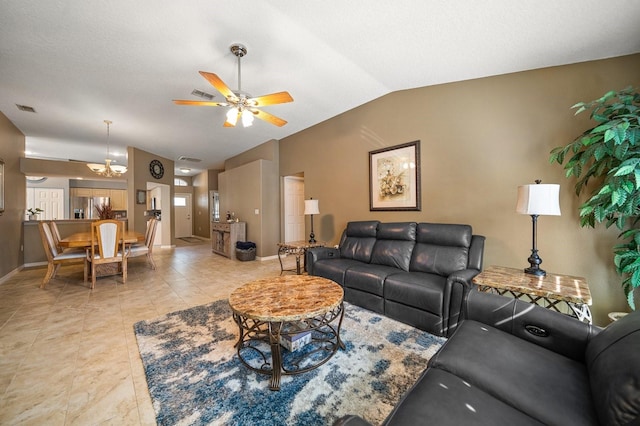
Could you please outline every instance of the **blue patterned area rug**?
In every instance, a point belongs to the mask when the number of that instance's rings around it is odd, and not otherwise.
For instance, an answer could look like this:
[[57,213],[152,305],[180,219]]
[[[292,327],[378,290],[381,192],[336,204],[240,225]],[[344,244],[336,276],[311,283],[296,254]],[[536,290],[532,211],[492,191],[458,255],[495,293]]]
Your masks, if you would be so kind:
[[338,418],[346,414],[358,414],[374,424],[380,424],[405,392],[415,381],[426,367],[429,359],[446,340],[385,317],[346,303],[341,335],[347,350],[340,350],[324,365],[307,373],[282,377],[280,391],[269,391],[269,376],[249,371],[239,360],[234,346],[238,337],[238,328],[233,320],[227,300],[220,300],[210,304],[168,314],[158,319],[138,322],[134,326],[158,425],[330,425]]

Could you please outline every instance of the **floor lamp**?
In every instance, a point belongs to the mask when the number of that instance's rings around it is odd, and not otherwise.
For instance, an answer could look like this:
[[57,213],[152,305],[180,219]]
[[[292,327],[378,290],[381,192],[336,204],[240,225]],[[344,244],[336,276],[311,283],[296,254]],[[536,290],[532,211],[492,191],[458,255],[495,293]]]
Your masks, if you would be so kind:
[[309,243],[316,243],[315,236],[313,226],[313,214],[319,214],[319,201],[311,198],[310,200],[304,200],[305,206],[304,215],[311,215],[311,231],[310,236]]
[[542,261],[538,254],[537,245],[537,220],[539,215],[560,215],[559,196],[559,184],[541,184],[541,180],[536,180],[534,185],[523,185],[518,187],[518,195],[516,209],[517,213],[530,215],[532,219],[532,251],[528,260],[530,267],[524,269],[525,273],[538,276],[545,276],[547,272],[539,268]]

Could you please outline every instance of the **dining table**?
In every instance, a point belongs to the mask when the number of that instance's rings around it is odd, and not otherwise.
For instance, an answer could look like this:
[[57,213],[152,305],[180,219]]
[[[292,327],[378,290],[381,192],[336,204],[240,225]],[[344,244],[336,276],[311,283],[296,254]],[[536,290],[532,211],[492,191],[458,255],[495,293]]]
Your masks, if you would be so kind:
[[[59,243],[62,248],[81,248],[90,247],[92,243],[91,232],[78,232],[70,235],[64,238],[60,239]],[[146,234],[134,231],[125,231],[124,240],[125,244],[133,244],[139,242],[144,242]]]

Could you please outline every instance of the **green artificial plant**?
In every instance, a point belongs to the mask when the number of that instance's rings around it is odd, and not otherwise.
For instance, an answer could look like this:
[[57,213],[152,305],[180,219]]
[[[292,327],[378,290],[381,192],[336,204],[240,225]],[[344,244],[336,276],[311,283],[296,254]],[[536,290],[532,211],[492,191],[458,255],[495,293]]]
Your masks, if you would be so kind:
[[576,115],[589,110],[592,121],[596,122],[595,126],[587,130],[566,146],[557,147],[551,151],[550,162],[564,163],[566,177],[574,176],[577,180],[575,187],[577,196],[587,190],[587,184],[593,177],[594,183],[590,197],[580,208],[580,220],[581,226],[595,227],[595,223],[604,223],[607,228],[615,224],[620,231],[619,237],[620,243],[613,248],[615,269],[623,277],[622,286],[629,305],[635,311],[634,290],[640,286],[640,95],[637,89],[629,87],[619,91],[610,91],[600,98],[590,102],[580,102],[573,106]]

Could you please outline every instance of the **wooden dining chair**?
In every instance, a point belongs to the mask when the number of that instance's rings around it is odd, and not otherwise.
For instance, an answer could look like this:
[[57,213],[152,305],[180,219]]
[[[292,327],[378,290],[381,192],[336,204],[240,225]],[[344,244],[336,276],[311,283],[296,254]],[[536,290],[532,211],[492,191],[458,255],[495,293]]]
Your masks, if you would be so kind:
[[144,245],[140,244],[135,244],[130,246],[128,250],[127,257],[134,257],[146,255],[148,261],[151,265],[151,269],[157,269],[152,255],[153,245],[155,237],[158,221],[154,217],[148,221],[147,226],[147,230],[145,234],[145,240]]
[[86,250],[84,247],[70,248],[66,248],[62,246],[60,242],[62,238],[57,225],[55,221],[50,221],[48,222],[54,242],[60,253],[65,252],[79,252],[84,255]]
[[127,275],[127,254],[125,250],[124,233],[124,226],[122,222],[117,220],[101,220],[91,223],[91,237],[92,243],[90,249],[87,250],[86,255],[87,262],[91,265],[91,288],[95,288],[96,276],[96,266],[106,264],[118,264],[118,272],[122,273],[123,283],[126,283]]
[[84,279],[87,280],[88,266],[86,260],[86,255],[84,251],[71,251],[67,252],[59,250],[58,245],[56,244],[54,236],[48,222],[40,221],[38,225],[48,263],[47,271],[40,287],[44,289],[50,280],[54,278],[61,264],[68,263],[76,263],[80,260],[84,260]]

